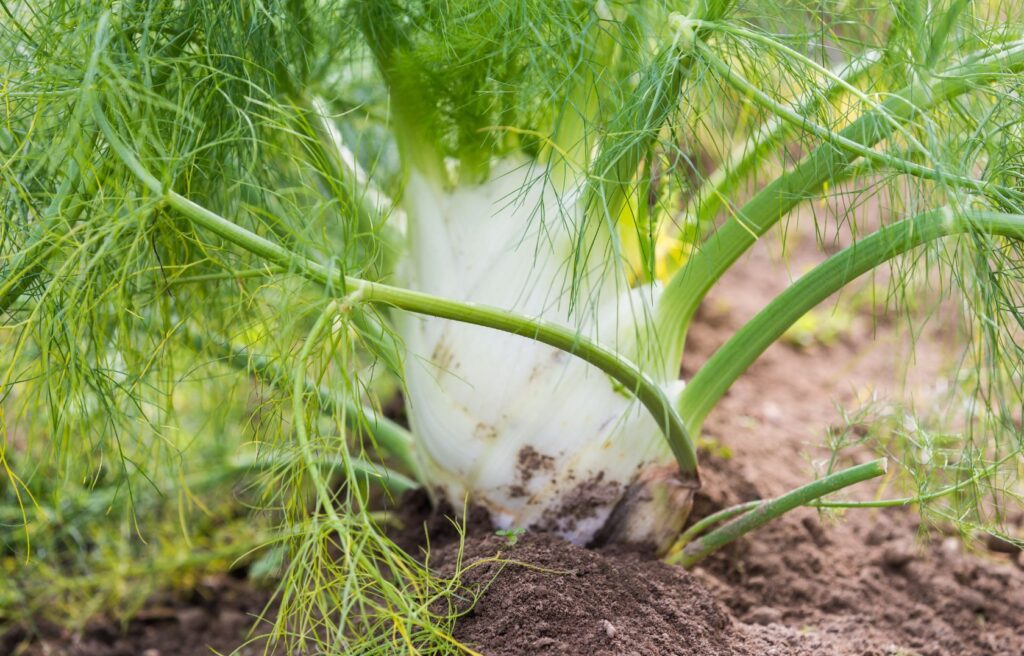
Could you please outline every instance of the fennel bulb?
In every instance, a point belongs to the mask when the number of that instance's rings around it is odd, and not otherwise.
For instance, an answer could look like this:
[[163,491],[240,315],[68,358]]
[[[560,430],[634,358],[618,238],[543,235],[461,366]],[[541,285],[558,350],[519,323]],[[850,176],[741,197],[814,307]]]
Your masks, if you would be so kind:
[[[664,544],[683,525],[692,491],[677,481],[675,460],[650,412],[606,375],[578,358],[530,339],[459,322],[405,314],[398,328],[407,346],[406,373],[407,407],[428,485],[459,509],[466,500],[487,509],[498,528],[533,527],[551,530],[581,545],[599,539]],[[448,187],[412,169],[402,203],[408,218],[410,252],[402,274],[411,288],[457,300],[490,305],[560,323],[633,359],[652,338],[651,309],[659,290],[650,286],[623,291],[613,276],[592,266],[579,281],[580,308],[570,309],[568,263],[572,254],[571,225],[579,211],[576,192],[556,193],[530,161],[507,158],[497,163],[486,182]]]

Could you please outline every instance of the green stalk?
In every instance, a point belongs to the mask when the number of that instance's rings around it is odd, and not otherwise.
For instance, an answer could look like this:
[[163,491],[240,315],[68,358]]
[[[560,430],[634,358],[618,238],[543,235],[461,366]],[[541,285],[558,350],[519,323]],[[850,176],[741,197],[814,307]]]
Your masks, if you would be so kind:
[[632,392],[657,420],[668,441],[682,472],[694,482],[697,478],[696,451],[685,426],[662,389],[629,360],[563,326],[484,305],[456,301],[340,274],[335,270],[313,261],[270,241],[168,189],[147,170],[115,132],[99,104],[94,102],[93,109],[96,122],[114,152],[141,182],[167,205],[197,226],[209,230],[244,250],[323,285],[330,294],[350,293],[350,299],[394,307],[407,311],[491,328],[536,340],[572,354],[597,367]]
[[678,408],[692,434],[698,432],[706,416],[732,384],[757,358],[803,315],[854,279],[893,258],[933,240],[955,234],[976,231],[1017,239],[1024,239],[1024,216],[984,211],[971,211],[957,218],[950,209],[942,207],[898,222],[872,233],[831,257],[803,276],[775,298],[710,357],[688,383],[680,397]]
[[[575,82],[554,125],[549,142],[544,143],[536,159],[547,164],[547,176],[556,190],[563,190],[574,183],[579,172],[586,169],[591,153],[592,145],[587,127],[596,120],[600,110],[598,87],[600,83],[597,71],[588,67],[583,70],[580,80]],[[608,30],[600,33],[591,45],[582,40],[574,49],[576,58],[584,57],[588,50],[593,53],[593,59],[601,64],[598,69],[612,69],[621,50],[619,38],[623,37]],[[614,19],[605,3],[594,3],[592,20],[608,20],[610,25]]]
[[[668,284],[658,306],[658,330],[665,340],[665,345],[681,358],[687,327],[701,301],[713,285],[756,240],[798,204],[812,196],[825,182],[840,179],[849,165],[859,158],[858,154],[825,142],[795,167],[766,186],[726,221],[701,247]],[[1024,69],[1024,42],[1018,41],[996,52],[968,58],[967,62],[926,83],[914,83],[889,96],[879,109],[869,111],[838,133],[846,141],[870,148],[892,135],[896,125],[900,125],[948,100],[1001,77]]]
[[[399,461],[418,480],[422,480],[419,465],[414,456],[414,443],[412,435],[402,427],[371,408],[358,404],[347,398],[340,398],[326,387],[305,380],[303,386],[306,394],[316,395],[323,413],[340,413],[349,429],[357,433],[362,430],[368,431],[375,444]],[[283,389],[288,389],[291,385],[290,375],[268,358],[251,352],[224,339],[205,335],[188,329],[185,336],[196,351],[212,354],[238,369],[252,373]]]
[[408,25],[401,19],[398,4],[393,0],[356,0],[351,7],[357,26],[371,51],[389,94],[389,111],[395,137],[403,161],[410,163],[435,183],[443,186],[450,182],[444,163],[443,156],[417,116],[410,116],[408,108],[417,106],[416,90],[403,83],[400,67],[395,60],[395,54],[409,43]]
[[712,526],[721,522],[729,520],[746,513],[760,506],[765,501],[761,500],[755,500],[726,508],[711,514],[694,523],[680,535],[673,549],[673,553],[692,541]]
[[[867,508],[884,508],[901,507],[933,500],[954,493],[976,481],[989,476],[1008,461],[1018,456],[1018,452],[1013,452],[986,468],[977,472],[972,476],[957,483],[932,492],[912,497],[908,497],[870,501],[831,501],[813,500],[805,504],[808,507],[834,509]],[[707,516],[696,522],[680,535],[669,556],[672,557],[712,526],[721,522],[727,521],[757,508],[766,502],[762,500],[755,500],[726,508]]]
[[879,459],[832,474],[796,489],[774,499],[758,503],[757,507],[736,519],[686,545],[666,558],[669,563],[690,567],[698,563],[712,553],[779,516],[821,497],[852,485],[883,475],[887,470],[887,460]]

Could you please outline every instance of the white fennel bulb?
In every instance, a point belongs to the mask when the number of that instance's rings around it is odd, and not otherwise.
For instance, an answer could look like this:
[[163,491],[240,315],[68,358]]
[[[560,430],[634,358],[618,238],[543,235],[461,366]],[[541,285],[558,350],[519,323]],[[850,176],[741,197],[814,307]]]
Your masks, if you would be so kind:
[[[465,500],[488,509],[496,527],[535,527],[554,531],[582,545],[596,538],[661,543],[682,525],[689,506],[689,491],[677,484],[673,457],[651,413],[604,373],[570,354],[532,340],[473,325],[429,317],[405,316],[399,328],[407,348],[405,368],[409,417],[428,484],[459,509]],[[649,287],[620,291],[613,277],[596,270],[580,276],[580,310],[570,313],[568,264],[571,253],[571,226],[578,217],[572,192],[560,196],[541,180],[535,166],[524,161],[506,160],[497,164],[487,182],[446,189],[413,170],[402,201],[408,217],[410,252],[403,275],[411,288],[453,299],[496,306],[574,328],[583,335],[629,357],[650,332],[649,311],[658,291]]]

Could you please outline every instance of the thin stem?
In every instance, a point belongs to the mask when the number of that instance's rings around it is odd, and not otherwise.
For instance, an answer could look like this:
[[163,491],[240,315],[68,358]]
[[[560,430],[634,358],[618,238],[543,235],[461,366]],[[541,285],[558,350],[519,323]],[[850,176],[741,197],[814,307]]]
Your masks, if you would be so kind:
[[46,262],[57,251],[57,243],[47,237],[55,227],[61,218],[69,225],[75,222],[84,208],[83,204],[73,205],[65,216],[65,202],[77,192],[84,191],[89,194],[94,186],[92,180],[83,178],[82,169],[88,162],[92,152],[96,129],[86,118],[91,106],[96,102],[94,86],[99,69],[99,59],[107,38],[110,15],[104,14],[99,21],[92,51],[81,84],[83,92],[81,101],[75,108],[72,119],[73,127],[77,127],[81,133],[68,160],[66,173],[52,200],[43,213],[28,247],[13,259],[9,268],[11,272],[0,285],[0,317],[4,314],[29,288],[45,267]]
[[[826,67],[820,64],[812,58],[787,46],[771,36],[726,22],[711,24],[712,29],[735,35],[745,40],[755,42],[783,53],[788,59],[796,61],[816,72],[829,78],[862,103],[870,110],[877,110],[882,109],[878,102],[860,89],[837,76]],[[897,120],[891,120],[891,127],[896,131],[921,150],[926,150]]]
[[779,516],[821,497],[847,487],[885,474],[887,470],[887,461],[883,458],[837,472],[796,489],[774,499],[760,503],[757,507],[736,519],[688,544],[668,557],[667,562],[688,567],[695,565],[712,553]]
[[698,432],[706,416],[737,378],[772,344],[791,326],[807,312],[854,279],[893,258],[935,239],[963,232],[976,231],[1024,240],[1024,216],[992,212],[974,211],[957,218],[949,208],[941,208],[897,222],[859,240],[853,245],[832,256],[803,276],[775,298],[710,357],[688,383],[679,398],[678,408],[692,434]]
[[[358,404],[347,398],[340,397],[324,386],[315,384],[307,380],[303,384],[305,393],[317,396],[321,410],[325,413],[340,413],[349,429],[355,432],[366,430],[372,438],[375,444],[399,461],[418,480],[423,481],[419,465],[414,456],[415,447],[413,437],[408,431],[371,408]],[[291,382],[289,374],[266,357],[253,353],[222,338],[204,335],[192,330],[186,330],[185,335],[193,347],[198,351],[212,354],[238,369],[250,372],[266,380],[276,387],[287,389]]]
[[88,193],[93,185],[85,182],[81,174],[81,163],[85,163],[93,137],[94,129],[86,131],[77,153],[69,158],[66,175],[54,197],[41,216],[28,246],[11,259],[8,276],[0,283],[0,317],[4,314],[32,285],[45,268],[47,261],[59,250],[60,242],[50,237],[60,220],[69,225],[73,224],[84,209],[84,204],[76,204],[67,209],[66,204],[75,192],[84,191]]
[[972,484],[981,479],[992,475],[1007,462],[1020,456],[1020,450],[1011,452],[985,468],[977,471],[971,476],[959,482],[929,493],[895,499],[886,499],[871,501],[817,501],[807,505],[819,508],[881,508],[900,507],[934,500],[956,492]]
[[[958,491],[980,479],[990,475],[1000,466],[1020,454],[1014,451],[983,470],[975,472],[972,476],[957,483],[926,494],[910,497],[869,501],[830,501],[814,500],[807,503],[807,507],[831,509],[854,509],[902,507],[913,504],[918,504],[940,498]],[[720,510],[696,522],[680,535],[670,554],[674,555],[710,527],[721,522],[726,521],[755,509],[766,502],[762,500],[755,500]]]
[[169,206],[196,225],[209,230],[232,243],[271,263],[282,266],[326,287],[329,293],[353,292],[352,298],[426,315],[492,328],[536,340],[574,355],[600,369],[632,392],[657,420],[684,475],[694,483],[697,479],[696,451],[685,426],[662,389],[635,365],[615,352],[584,337],[572,329],[550,322],[479,304],[457,301],[344,275],[268,240],[167,188],[147,170],[115,132],[98,103],[94,103],[93,110],[96,122],[114,152],[141,182]]
[[344,207],[351,207],[361,235],[372,235],[381,246],[380,267],[382,271],[389,272],[393,269],[394,261],[401,249],[403,235],[387,220],[395,210],[394,202],[378,187],[359,163],[355,154],[345,144],[340,132],[331,117],[327,106],[323,99],[297,93],[293,99],[302,119],[306,122],[305,128],[315,136],[309,146],[314,152],[314,162],[327,167],[326,171],[319,171],[324,195],[330,198],[335,197],[344,201]]
[[[884,508],[901,507],[933,500],[951,494],[992,473],[1000,466],[1019,454],[1015,451],[992,465],[964,480],[936,491],[918,496],[870,501],[827,501],[817,500],[804,504],[808,507],[834,509],[873,508]],[[707,516],[696,522],[680,535],[672,550],[674,554],[712,526],[750,511],[766,502],[762,500],[755,500],[726,508]]]
[[[282,454],[271,457],[260,457],[249,455],[229,459],[221,466],[186,477],[181,487],[192,492],[209,490],[247,473],[266,471],[291,464],[294,456]],[[73,500],[58,507],[38,506],[36,515],[44,524],[67,524],[72,512],[75,520],[83,519],[83,515],[100,515],[109,513],[118,496],[124,496],[121,485],[112,485],[101,488],[88,490],[86,498],[78,505]],[[381,486],[396,495],[417,487],[417,482],[398,472],[384,466],[357,458],[351,458],[352,468],[356,475],[368,481],[378,482]],[[11,525],[23,520],[22,511],[2,506],[0,510],[0,523]],[[317,461],[321,467],[342,467],[342,459],[331,456],[318,456]]]
[[[791,130],[791,124],[776,116],[761,125],[755,134],[734,149],[726,160],[708,176],[691,198],[682,212],[683,216],[700,225],[710,222],[729,196],[755,167],[762,162],[768,151],[777,146]],[[801,116],[810,115],[844,88],[842,84],[832,83],[824,89],[810,91],[798,100],[794,111]],[[871,51],[833,75],[849,84],[854,82],[882,59],[881,51]]]
[[[842,149],[831,143],[824,143],[795,167],[774,180],[734,213],[701,247],[675,275],[667,286],[658,307],[658,329],[667,348],[675,350],[668,355],[681,357],[687,328],[699,304],[713,285],[756,240],[797,205],[812,196],[825,182],[838,180],[859,155]],[[889,96],[880,109],[867,112],[837,134],[845,139],[869,148],[892,135],[894,122],[901,125],[945,101],[1024,68],[1024,41],[1016,41],[996,52],[968,58],[967,62],[926,83],[915,83]]]
[[[305,408],[305,372],[306,362],[311,355],[312,349],[338,312],[338,302],[332,300],[314,323],[298,356],[293,376],[292,403],[292,419],[295,429],[296,440],[317,494],[319,504],[324,510],[334,526],[342,533],[344,525],[334,507],[333,498],[326,480],[321,475],[313,448],[310,442],[306,425]],[[346,480],[352,480],[353,475],[352,471],[346,471]],[[342,462],[343,468],[348,470],[349,462]]]
[[262,267],[235,271],[226,271],[218,273],[202,274],[169,278],[165,284],[169,286],[207,282],[222,280],[232,280],[248,278],[271,277],[274,275],[286,272],[279,267]]
[[851,153],[888,169],[909,175],[965,187],[980,193],[997,191],[1007,197],[1021,198],[1022,194],[1012,189],[982,180],[943,172],[934,168],[917,164],[905,159],[874,150],[825,127],[812,122],[806,117],[776,101],[733,70],[702,43],[698,43],[698,47],[711,67],[728,82],[755,102],[781,119]]

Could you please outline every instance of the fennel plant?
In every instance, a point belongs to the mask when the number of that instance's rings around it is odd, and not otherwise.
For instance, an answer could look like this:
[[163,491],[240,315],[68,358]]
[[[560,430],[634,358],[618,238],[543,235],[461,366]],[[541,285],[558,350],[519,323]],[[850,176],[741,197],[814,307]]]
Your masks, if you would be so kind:
[[[36,0],[2,3],[3,117],[0,133],[3,217],[0,247],[5,503],[16,510],[4,547],[30,557],[31,520],[47,477],[60,477],[105,508],[165,486],[190,494],[183,459],[205,422],[187,412],[197,396],[218,400],[250,441],[251,458],[216,480],[260,475],[250,502],[264,509],[280,582],[274,639],[335,653],[454,652],[457,579],[443,580],[392,543],[382,528],[381,501],[420,484],[439,501],[484,506],[500,530],[546,529],[583,544],[610,541],[650,542],[686,566],[798,504],[848,505],[821,497],[885,472],[885,460],[833,471],[780,498],[726,510],[682,532],[700,479],[694,437],[727,388],[796,321],[858,277],[893,261],[893,304],[933,284],[962,307],[965,342],[957,447],[942,464],[901,463],[919,488],[899,504],[945,501],[959,524],[969,524],[1012,495],[1020,462],[1021,281],[1024,19],[1015,2],[829,2],[814,10],[786,2],[559,0],[348,0],[235,2],[148,0],[118,3]],[[798,279],[722,346],[685,384],[677,379],[688,328],[704,296],[758,238],[838,188],[855,197],[818,221],[851,230],[855,242]],[[405,396],[408,432],[379,411],[398,386]],[[263,395],[247,424],[236,391],[252,377]],[[862,220],[861,205],[883,208],[880,226]],[[210,377],[188,394],[193,371]]]

